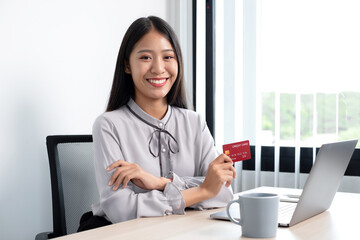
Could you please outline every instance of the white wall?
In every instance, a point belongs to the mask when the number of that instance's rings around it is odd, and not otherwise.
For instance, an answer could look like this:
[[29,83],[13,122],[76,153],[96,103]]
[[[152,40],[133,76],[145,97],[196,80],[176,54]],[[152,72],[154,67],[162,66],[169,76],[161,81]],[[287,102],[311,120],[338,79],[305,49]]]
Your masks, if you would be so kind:
[[168,10],[172,8],[175,0],[109,0],[105,1],[83,0],[0,0],[0,179],[0,239],[33,239],[38,232],[52,231],[52,223],[50,183],[49,169],[45,144],[45,136],[53,134],[89,134],[95,118],[104,111],[111,85],[117,55],[123,34],[131,22],[140,16],[157,15],[173,24],[175,20]]

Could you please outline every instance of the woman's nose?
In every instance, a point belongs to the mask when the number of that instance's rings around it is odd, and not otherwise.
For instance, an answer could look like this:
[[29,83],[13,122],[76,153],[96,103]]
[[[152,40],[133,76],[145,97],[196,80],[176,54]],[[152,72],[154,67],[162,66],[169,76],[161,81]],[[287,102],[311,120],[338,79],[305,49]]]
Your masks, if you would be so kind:
[[160,74],[164,73],[165,69],[165,67],[163,59],[159,58],[155,58],[152,65],[151,72],[155,74]]

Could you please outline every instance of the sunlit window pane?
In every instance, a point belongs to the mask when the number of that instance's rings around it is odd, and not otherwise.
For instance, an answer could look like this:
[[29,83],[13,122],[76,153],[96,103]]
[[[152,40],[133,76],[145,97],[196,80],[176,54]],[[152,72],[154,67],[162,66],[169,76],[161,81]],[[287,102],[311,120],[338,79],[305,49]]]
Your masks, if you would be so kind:
[[344,140],[348,139],[359,138],[360,134],[360,93],[356,92],[343,92],[339,94],[339,140]]
[[312,94],[302,94],[301,97],[301,131],[300,137],[302,141],[305,141],[309,139],[313,136],[313,119],[314,103],[314,99]]
[[288,94],[282,93],[284,94],[280,94],[280,139],[283,140],[294,140],[295,138],[295,109],[296,111],[295,104],[295,95],[293,94]]
[[317,96],[317,133],[320,135],[334,135],[336,132],[336,95],[334,94],[328,94],[318,93]]

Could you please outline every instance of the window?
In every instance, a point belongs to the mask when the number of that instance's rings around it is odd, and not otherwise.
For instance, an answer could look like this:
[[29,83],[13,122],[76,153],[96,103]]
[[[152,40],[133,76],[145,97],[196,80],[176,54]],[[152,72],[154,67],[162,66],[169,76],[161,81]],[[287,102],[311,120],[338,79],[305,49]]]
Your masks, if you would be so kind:
[[[267,1],[255,0],[228,0],[215,2],[215,120],[215,142],[218,147],[226,143],[249,139],[251,144],[256,146],[256,154],[260,156],[261,146],[275,146],[275,162],[274,171],[279,173],[279,162],[280,146],[293,146],[295,154],[295,173],[299,173],[299,163],[300,147],[319,147],[322,143],[340,140],[359,138],[360,134],[360,84],[356,84],[360,79],[360,31],[358,27],[360,20],[360,2],[353,0],[309,0],[299,1],[277,0]],[[255,177],[255,186],[261,185],[261,176],[259,172]],[[275,176],[275,186],[281,185],[281,178]],[[295,177],[294,184],[298,188],[301,184],[301,180]],[[255,168],[260,169],[260,160],[256,161]]]
[[[258,86],[261,95],[262,115],[261,138],[270,131],[272,137],[276,136],[275,132],[279,131],[278,138],[267,140],[267,144],[271,144],[275,141],[283,145],[293,145],[295,141],[302,145],[319,146],[325,142],[357,138],[360,126],[358,109],[360,93],[357,82],[360,77],[359,64],[360,44],[359,46],[360,32],[357,27],[360,17],[357,12],[360,8],[360,3],[351,0],[339,1],[327,1],[323,0],[307,1],[294,1],[277,0],[273,1],[259,1],[257,13],[259,21],[257,25],[259,35],[257,37],[257,67],[256,71]],[[275,111],[279,111],[279,119],[271,119]],[[280,121],[279,129],[275,129],[275,121]],[[276,104],[275,98],[279,98],[279,105]]]

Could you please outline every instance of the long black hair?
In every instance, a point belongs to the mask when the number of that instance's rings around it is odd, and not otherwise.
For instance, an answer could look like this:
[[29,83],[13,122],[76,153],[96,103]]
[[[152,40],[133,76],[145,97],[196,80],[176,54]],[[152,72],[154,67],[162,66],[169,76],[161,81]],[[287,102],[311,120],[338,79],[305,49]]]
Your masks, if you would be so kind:
[[167,95],[167,100],[168,104],[182,108],[187,108],[186,98],[185,95],[184,81],[183,60],[180,45],[174,31],[169,24],[160,18],[153,16],[148,16],[150,17],[139,18],[132,23],[125,34],[121,44],[117,60],[113,82],[111,91],[106,111],[112,111],[117,109],[126,104],[132,96],[134,99],[135,89],[131,74],[125,73],[125,64],[129,62],[129,57],[135,45],[142,37],[153,29],[159,31],[171,44],[175,52],[178,65],[178,75],[172,87]]

